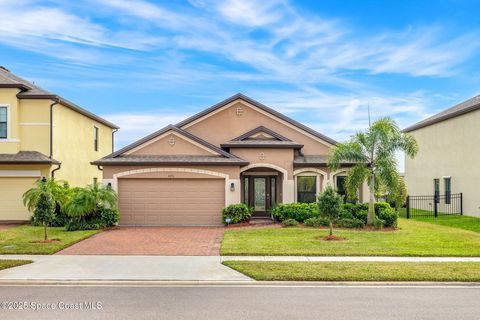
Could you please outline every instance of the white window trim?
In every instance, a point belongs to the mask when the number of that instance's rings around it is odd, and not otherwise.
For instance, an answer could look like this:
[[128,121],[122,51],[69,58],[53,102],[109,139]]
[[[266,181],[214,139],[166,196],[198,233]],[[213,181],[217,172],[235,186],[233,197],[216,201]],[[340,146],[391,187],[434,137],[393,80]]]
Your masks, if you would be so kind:
[[7,111],[7,137],[5,138],[0,138],[0,142],[15,142],[18,140],[11,139],[11,118],[10,105],[6,104],[0,104],[0,107],[5,107]]

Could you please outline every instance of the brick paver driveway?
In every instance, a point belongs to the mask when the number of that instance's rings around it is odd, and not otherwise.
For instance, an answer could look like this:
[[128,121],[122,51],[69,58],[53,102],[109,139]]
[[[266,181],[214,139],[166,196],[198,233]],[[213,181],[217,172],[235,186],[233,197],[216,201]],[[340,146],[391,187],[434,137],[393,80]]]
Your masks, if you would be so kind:
[[61,251],[56,254],[79,255],[178,255],[201,256],[210,256],[219,255],[220,247],[224,232],[224,227],[118,227],[118,228],[102,232],[78,243]]

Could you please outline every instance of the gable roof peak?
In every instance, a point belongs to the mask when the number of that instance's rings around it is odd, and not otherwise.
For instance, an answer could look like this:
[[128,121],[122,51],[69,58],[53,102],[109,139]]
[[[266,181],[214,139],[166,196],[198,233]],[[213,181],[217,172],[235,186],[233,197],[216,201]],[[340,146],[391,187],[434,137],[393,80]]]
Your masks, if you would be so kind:
[[337,141],[326,136],[277,111],[247,96],[241,93],[236,93],[236,94],[206,109],[176,124],[177,127],[182,128],[187,125],[205,116],[214,111],[223,107],[236,100],[240,99],[290,124],[320,139],[332,145],[336,145]]
[[280,141],[291,141],[293,140],[287,138],[268,128],[262,125],[261,125],[231,140],[234,141],[240,141],[245,140],[258,133],[265,133],[271,136],[277,140]]

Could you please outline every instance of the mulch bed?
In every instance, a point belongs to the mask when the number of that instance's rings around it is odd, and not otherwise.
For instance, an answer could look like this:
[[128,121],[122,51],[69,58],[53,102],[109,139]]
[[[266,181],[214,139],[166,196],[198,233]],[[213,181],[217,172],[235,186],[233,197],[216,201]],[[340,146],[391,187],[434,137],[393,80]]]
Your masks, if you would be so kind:
[[331,235],[327,235],[329,236],[319,237],[315,238],[318,240],[327,241],[343,241],[347,240],[347,238],[339,236]]

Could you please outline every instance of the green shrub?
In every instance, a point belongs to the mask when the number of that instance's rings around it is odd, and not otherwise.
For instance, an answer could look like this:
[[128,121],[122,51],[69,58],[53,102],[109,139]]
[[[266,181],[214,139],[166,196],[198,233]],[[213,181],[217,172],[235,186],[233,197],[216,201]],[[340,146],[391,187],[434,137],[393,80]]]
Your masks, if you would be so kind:
[[231,218],[229,224],[233,224],[247,221],[249,220],[251,216],[253,211],[251,207],[250,209],[246,204],[233,204],[224,208],[222,212],[222,220],[225,224],[227,218]]
[[114,209],[109,209],[105,208],[101,210],[100,215],[100,220],[102,223],[104,228],[105,227],[109,227],[117,225],[119,221],[120,216],[118,210]]
[[[368,207],[368,203],[360,203],[354,204],[350,203],[346,203],[342,205],[342,210],[340,215],[340,219],[356,219],[360,220],[365,224],[367,223]],[[398,215],[395,210],[391,207],[389,203],[385,202],[375,202],[375,208],[376,216],[384,221],[384,226],[389,227],[393,227],[397,225]]]
[[385,223],[385,221],[381,219],[380,219],[377,217],[376,216],[373,222],[373,225],[375,229],[382,229],[384,227]]
[[394,209],[390,207],[390,208],[381,208],[377,214],[377,217],[383,221],[384,222],[384,226],[389,227],[395,227],[397,226],[398,218],[398,214]]
[[316,228],[324,226],[329,226],[329,220],[323,217],[314,217],[312,218],[306,219],[304,222],[305,225],[309,227],[314,227]]
[[392,208],[388,202],[376,202],[374,205],[375,209],[375,213],[378,215],[379,212],[386,209],[390,209]]
[[96,230],[101,229],[104,227],[104,223],[98,218],[94,218],[96,219],[88,220],[88,221],[83,219],[79,220],[70,220],[65,226],[65,227],[67,231],[88,230]]
[[356,218],[352,218],[354,219],[341,219],[336,222],[336,224],[338,227],[347,228],[362,228],[366,225],[365,224],[363,221]]
[[281,221],[289,219],[293,219],[299,222],[303,222],[307,219],[314,217],[318,217],[319,213],[317,203],[287,203],[285,204],[278,204],[272,211],[273,216],[277,218]]
[[294,227],[299,225],[299,222],[293,219],[287,219],[283,221],[282,222],[282,226],[285,227]]
[[340,211],[339,219],[353,219],[355,218],[351,211],[345,208],[342,208],[341,213]]

